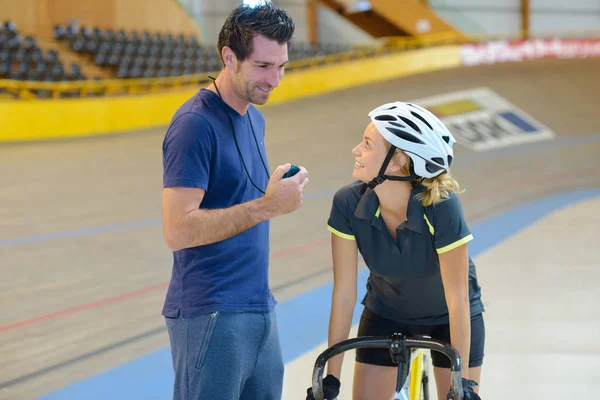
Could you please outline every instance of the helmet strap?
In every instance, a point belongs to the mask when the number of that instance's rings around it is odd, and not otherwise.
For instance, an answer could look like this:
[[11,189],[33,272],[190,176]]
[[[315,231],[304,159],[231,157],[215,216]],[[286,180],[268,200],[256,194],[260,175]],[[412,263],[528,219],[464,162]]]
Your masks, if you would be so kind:
[[378,185],[384,182],[386,179],[394,181],[411,181],[417,178],[412,171],[412,166],[411,169],[411,174],[408,176],[390,176],[384,174],[388,166],[390,161],[394,155],[397,149],[395,146],[391,146],[381,167],[377,176],[371,181],[363,186],[362,192],[363,194],[367,187],[374,189]]

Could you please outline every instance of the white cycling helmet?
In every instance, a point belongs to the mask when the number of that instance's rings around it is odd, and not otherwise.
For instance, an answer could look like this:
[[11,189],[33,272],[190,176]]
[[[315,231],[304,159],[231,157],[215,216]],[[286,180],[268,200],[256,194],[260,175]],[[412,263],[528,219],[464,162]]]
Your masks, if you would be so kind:
[[[368,115],[378,131],[392,146],[381,169],[379,175],[368,185],[372,188],[386,179],[406,181],[419,177],[424,178],[432,178],[448,171],[453,159],[453,145],[456,141],[452,135],[440,120],[433,114],[427,110],[415,104],[400,102],[393,102],[381,106],[371,111]],[[392,177],[383,174],[396,148],[403,150],[412,160],[411,171],[412,175],[408,177]]]

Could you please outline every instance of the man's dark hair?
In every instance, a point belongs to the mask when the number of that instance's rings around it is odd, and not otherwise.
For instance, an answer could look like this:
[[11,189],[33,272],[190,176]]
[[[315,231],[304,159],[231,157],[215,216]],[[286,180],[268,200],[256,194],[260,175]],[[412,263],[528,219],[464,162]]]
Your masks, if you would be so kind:
[[222,49],[226,46],[230,47],[239,61],[243,61],[253,53],[252,41],[255,36],[263,36],[270,40],[276,41],[280,44],[287,44],[289,49],[290,44],[295,28],[293,20],[289,17],[285,11],[274,6],[267,0],[261,5],[256,6],[242,5],[234,9],[228,17],[223,25],[219,34],[217,47],[218,53],[222,61]]

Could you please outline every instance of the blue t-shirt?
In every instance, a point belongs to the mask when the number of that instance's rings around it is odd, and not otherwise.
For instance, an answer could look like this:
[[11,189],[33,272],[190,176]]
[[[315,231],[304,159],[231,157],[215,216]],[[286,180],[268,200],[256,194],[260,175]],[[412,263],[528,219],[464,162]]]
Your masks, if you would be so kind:
[[[176,187],[200,188],[206,190],[200,209],[222,209],[253,200],[263,195],[249,182],[234,140],[234,133],[225,110],[229,113],[235,127],[235,135],[248,172],[256,185],[264,191],[268,183],[268,166],[264,143],[264,118],[253,105],[249,106],[247,113],[243,116],[222,101],[217,94],[202,88],[198,93],[181,106],[173,117],[163,142],[163,187]],[[268,284],[269,238],[269,221],[265,221],[235,236],[216,243],[175,251],[172,275],[162,314],[167,317],[176,317],[181,313],[186,317],[217,311],[232,312],[271,311],[276,304]]]

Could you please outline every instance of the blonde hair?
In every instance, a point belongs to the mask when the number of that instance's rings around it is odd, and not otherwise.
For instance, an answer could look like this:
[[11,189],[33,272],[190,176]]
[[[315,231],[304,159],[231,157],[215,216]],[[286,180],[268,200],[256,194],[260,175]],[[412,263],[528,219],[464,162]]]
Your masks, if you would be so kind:
[[[425,189],[415,197],[420,201],[424,207],[437,204],[448,198],[451,192],[456,193],[460,193],[462,192],[458,183],[448,171],[433,178],[424,178],[411,181],[414,188],[420,183]],[[405,156],[407,162],[405,162],[401,169],[401,174],[405,176],[410,175],[410,158],[404,151],[397,149],[395,154],[401,154]]]

